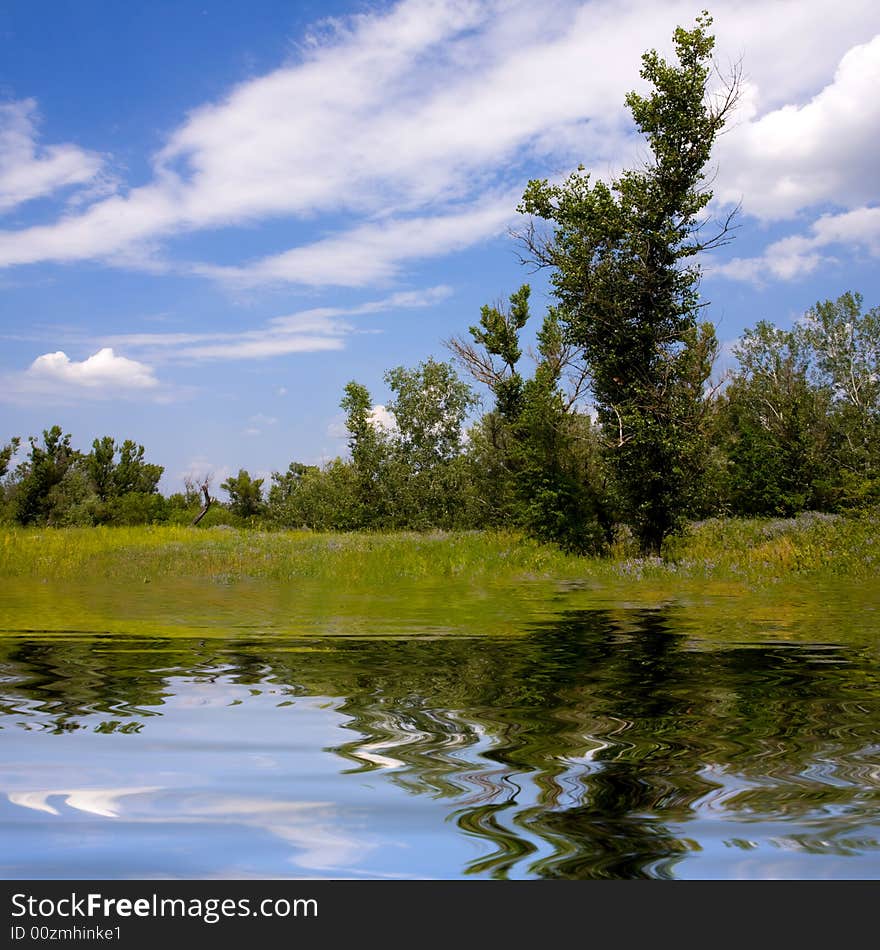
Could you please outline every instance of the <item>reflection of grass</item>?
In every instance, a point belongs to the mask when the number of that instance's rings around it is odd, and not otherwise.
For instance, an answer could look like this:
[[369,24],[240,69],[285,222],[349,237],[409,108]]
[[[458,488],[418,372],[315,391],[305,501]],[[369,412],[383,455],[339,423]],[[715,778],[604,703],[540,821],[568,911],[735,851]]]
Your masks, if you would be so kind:
[[540,578],[601,583],[656,584],[710,581],[754,586],[796,575],[830,574],[857,577],[875,576],[880,565],[880,550],[874,529],[875,513],[843,517],[807,514],[795,519],[714,519],[694,526],[682,537],[668,543],[666,560],[626,557],[583,559],[510,532],[360,534],[356,533],[269,532],[229,529],[198,530],[185,527],[50,529],[7,529],[1,534],[0,577],[28,577],[46,579],[108,579],[142,583],[163,577],[207,578],[222,584],[250,578],[284,581],[312,578],[340,583],[378,585],[410,580],[484,579],[496,582]]

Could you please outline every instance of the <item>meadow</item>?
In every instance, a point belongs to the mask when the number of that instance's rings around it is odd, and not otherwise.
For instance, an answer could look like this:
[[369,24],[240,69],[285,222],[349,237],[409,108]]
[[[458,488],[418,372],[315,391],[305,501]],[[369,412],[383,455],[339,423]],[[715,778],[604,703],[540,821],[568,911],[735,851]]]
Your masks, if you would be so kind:
[[565,581],[589,580],[601,585],[668,584],[671,589],[714,582],[754,588],[819,574],[863,578],[876,576],[880,562],[880,545],[876,530],[878,513],[872,510],[846,515],[804,513],[793,519],[717,518],[691,525],[685,533],[667,540],[663,558],[636,557],[625,540],[618,543],[609,557],[580,557],[512,531],[359,533],[269,531],[222,526],[205,529],[174,526],[3,529],[0,550],[0,579],[29,578],[45,581],[101,579],[140,584],[164,577],[190,577],[224,583],[251,578],[278,581],[313,578],[343,583],[380,585],[410,579],[437,580],[460,577],[505,582],[541,579]]

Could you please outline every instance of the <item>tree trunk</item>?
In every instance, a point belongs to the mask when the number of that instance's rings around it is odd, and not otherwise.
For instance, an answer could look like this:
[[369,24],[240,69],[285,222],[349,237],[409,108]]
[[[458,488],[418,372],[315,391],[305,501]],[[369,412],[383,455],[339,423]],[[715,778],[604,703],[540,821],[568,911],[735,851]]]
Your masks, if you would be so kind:
[[191,523],[191,526],[196,526],[204,517],[212,504],[213,500],[210,496],[208,489],[208,483],[206,482],[201,486],[201,490],[204,496],[205,501],[201,510]]

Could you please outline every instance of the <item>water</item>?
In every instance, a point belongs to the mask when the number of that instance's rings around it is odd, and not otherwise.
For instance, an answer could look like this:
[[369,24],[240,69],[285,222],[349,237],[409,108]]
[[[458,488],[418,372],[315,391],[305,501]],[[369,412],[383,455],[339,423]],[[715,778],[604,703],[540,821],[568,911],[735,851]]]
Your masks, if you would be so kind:
[[176,632],[91,632],[78,620],[42,632],[9,623],[0,640],[0,874],[6,878],[821,878],[880,879],[880,673],[876,616],[869,596],[817,594],[811,605],[784,600],[646,607],[590,604],[576,592],[556,591],[539,610],[520,610],[521,622],[511,620],[511,598],[496,599],[444,628],[442,595],[431,616],[398,600],[394,623],[333,611],[300,630],[231,625],[227,614],[208,616],[201,634],[186,625]]

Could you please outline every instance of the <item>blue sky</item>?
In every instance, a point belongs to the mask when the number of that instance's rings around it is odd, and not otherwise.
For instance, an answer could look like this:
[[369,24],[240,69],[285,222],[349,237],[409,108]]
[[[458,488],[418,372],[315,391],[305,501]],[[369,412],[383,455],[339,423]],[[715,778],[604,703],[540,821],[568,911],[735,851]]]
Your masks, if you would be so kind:
[[[442,341],[475,323],[481,304],[505,298],[524,281],[532,281],[535,323],[547,299],[545,278],[524,268],[510,230],[524,224],[514,209],[530,177],[560,178],[580,162],[600,177],[612,174],[646,156],[622,101],[638,85],[639,56],[647,47],[669,52],[673,27],[691,24],[704,3],[549,0],[540,6],[517,0],[405,0],[401,3],[51,2],[30,0],[0,5],[0,443],[60,423],[82,449],[105,433],[142,442],[151,461],[165,466],[164,491],[178,490],[185,474],[223,478],[242,467],[265,476],[295,460],[317,463],[346,452],[339,403],[345,382],[357,378],[384,404],[384,370],[448,355]],[[741,201],[735,242],[704,261],[703,292],[723,342],[763,318],[787,327],[816,301],[857,289],[870,307],[880,304],[880,172],[880,7],[855,0],[723,0],[713,5],[719,67],[742,61],[743,93],[733,125],[716,147],[713,213],[721,215]]]

